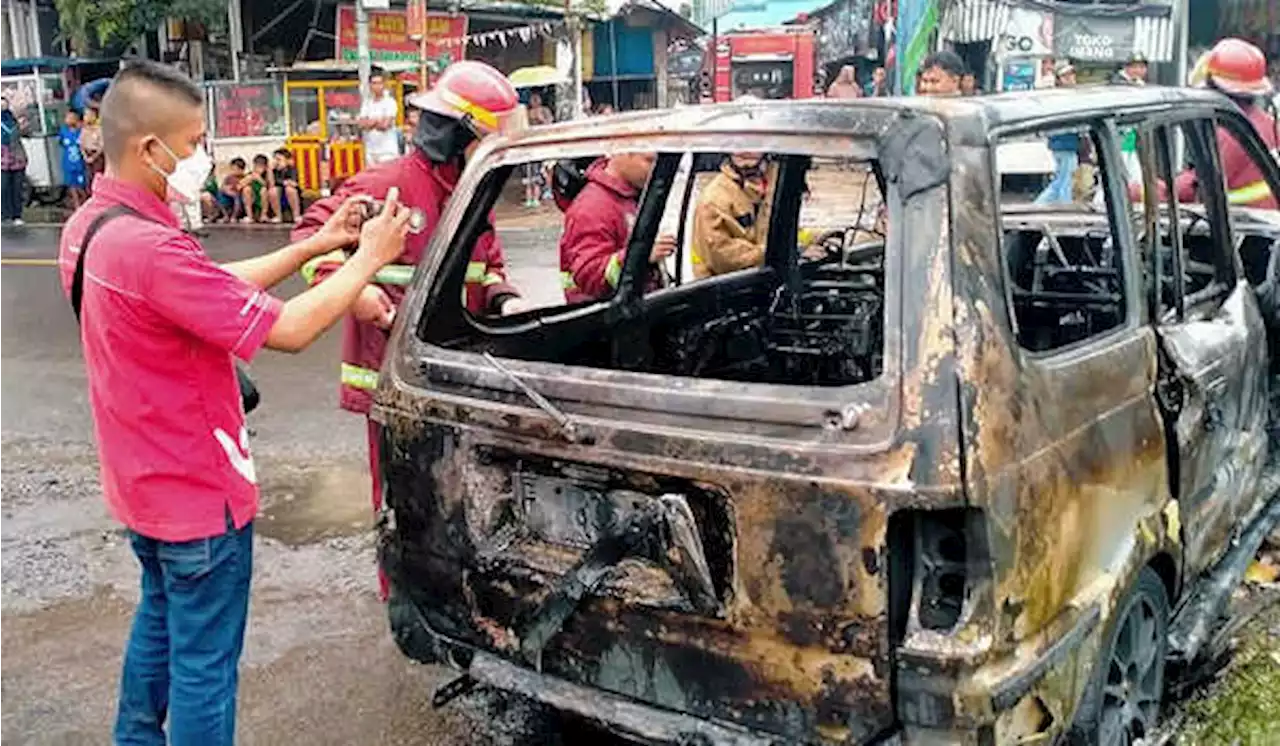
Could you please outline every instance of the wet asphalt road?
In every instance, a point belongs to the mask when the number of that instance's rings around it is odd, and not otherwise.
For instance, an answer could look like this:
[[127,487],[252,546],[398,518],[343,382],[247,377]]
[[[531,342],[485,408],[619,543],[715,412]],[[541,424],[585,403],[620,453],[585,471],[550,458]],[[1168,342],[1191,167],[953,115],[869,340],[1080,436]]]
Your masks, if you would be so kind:
[[[293,356],[263,351],[251,367],[264,403],[250,418],[264,507],[257,523],[254,588],[241,677],[238,744],[484,744],[472,728],[491,717],[493,704],[466,700],[443,712],[431,711],[430,693],[450,672],[407,662],[389,637],[383,608],[376,598],[363,421],[337,409],[338,333],[333,330],[307,351]],[[55,267],[11,261],[50,259],[57,253],[57,228],[5,229],[2,235],[2,366],[2,471],[3,744],[101,744],[109,741],[121,655],[137,593],[137,566],[123,535],[102,504],[76,323],[59,289]],[[503,235],[515,279],[538,295],[555,292],[555,237],[528,230]],[[218,261],[249,257],[287,241],[279,229],[213,228],[204,245]],[[276,290],[286,298],[303,287],[295,277]]]

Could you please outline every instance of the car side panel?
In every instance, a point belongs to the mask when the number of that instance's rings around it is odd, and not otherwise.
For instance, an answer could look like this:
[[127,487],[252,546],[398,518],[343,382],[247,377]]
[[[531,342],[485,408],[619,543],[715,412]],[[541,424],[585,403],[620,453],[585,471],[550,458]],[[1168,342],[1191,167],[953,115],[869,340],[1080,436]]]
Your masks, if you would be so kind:
[[[1099,604],[1104,612],[1143,561],[1176,542],[1176,532],[1153,532],[1169,499],[1165,441],[1159,411],[1152,394],[1155,372],[1155,336],[1142,322],[1140,305],[1131,297],[1125,325],[1112,332],[1046,355],[1022,351],[1013,335],[1004,277],[1001,236],[992,217],[997,211],[986,169],[966,169],[963,150],[952,153],[960,166],[953,177],[956,342],[966,491],[971,504],[986,512],[993,577],[992,619],[987,623],[993,651],[1013,653],[1069,611]],[[1087,678],[1091,657],[1087,644],[1066,658],[1035,690],[1058,722],[1068,722]],[[1134,267],[1131,246],[1125,245],[1127,267]],[[985,151],[974,149],[973,161],[985,159]]]

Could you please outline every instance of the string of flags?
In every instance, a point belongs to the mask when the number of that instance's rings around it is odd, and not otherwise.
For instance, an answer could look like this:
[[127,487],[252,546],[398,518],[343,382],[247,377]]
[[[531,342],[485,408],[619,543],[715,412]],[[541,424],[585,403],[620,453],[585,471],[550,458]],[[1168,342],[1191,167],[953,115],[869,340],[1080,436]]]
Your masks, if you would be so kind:
[[558,27],[564,26],[562,21],[542,22],[524,26],[507,28],[490,31],[458,37],[439,39],[432,39],[433,43],[444,46],[464,47],[468,45],[478,46],[483,48],[492,44],[500,44],[504,48],[517,39],[526,44],[530,43],[536,37],[553,37]]

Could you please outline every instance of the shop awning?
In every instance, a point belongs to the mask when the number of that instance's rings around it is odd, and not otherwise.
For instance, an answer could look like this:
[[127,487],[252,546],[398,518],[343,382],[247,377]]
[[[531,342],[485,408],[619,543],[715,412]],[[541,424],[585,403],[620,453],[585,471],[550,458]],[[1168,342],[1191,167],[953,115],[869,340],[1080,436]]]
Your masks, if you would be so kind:
[[997,39],[1008,25],[1011,5],[1003,0],[956,0],[948,8],[940,27],[940,35],[943,40],[955,43],[969,43]]
[[[1110,39],[1115,45],[1106,51],[1118,60],[1133,52],[1140,52],[1151,61],[1166,62],[1173,60],[1174,32],[1171,8],[1162,4],[1088,5],[1057,3],[1048,0],[954,0],[940,26],[940,38],[951,43],[993,42],[1008,34],[1025,42],[1019,48],[1001,51],[1014,56],[1027,56],[1030,49],[1046,46],[1052,36],[1052,46],[1057,56],[1089,60],[1097,50],[1085,48],[1085,54],[1077,55],[1069,51],[1078,47],[1062,37],[1073,33],[1065,29],[1083,29],[1098,39]],[[1016,14],[1020,15],[1016,30],[1010,28]],[[1026,37],[1032,37],[1032,44],[1026,44]]]
[[66,68],[92,65],[117,64],[121,58],[90,58],[45,56],[47,57],[32,57],[7,60],[0,64],[0,73],[7,75],[25,74],[30,72],[43,70],[60,71]]

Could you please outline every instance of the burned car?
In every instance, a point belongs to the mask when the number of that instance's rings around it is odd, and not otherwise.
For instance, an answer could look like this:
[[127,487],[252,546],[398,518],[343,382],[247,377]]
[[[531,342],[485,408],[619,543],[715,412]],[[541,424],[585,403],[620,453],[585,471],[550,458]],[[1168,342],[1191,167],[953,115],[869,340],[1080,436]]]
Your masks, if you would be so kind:
[[[1187,90],[1097,88],[976,98],[726,104],[550,127],[484,146],[467,171],[400,312],[376,397],[385,503],[379,522],[379,560],[391,581],[391,629],[408,657],[458,667],[462,675],[435,695],[439,704],[476,685],[519,693],[642,742],[696,744],[1051,743],[1070,734],[1101,744],[1130,743],[1155,728],[1165,682],[1199,658],[1227,597],[1280,509],[1268,443],[1268,330],[1253,293],[1280,231],[1280,216],[1230,206],[1217,173],[1216,128],[1224,128],[1263,164],[1271,193],[1280,195],[1280,172],[1239,113],[1223,97]],[[605,292],[569,303],[559,288],[582,285],[569,236],[528,230],[507,251],[509,277],[525,291],[529,310],[499,319],[470,314],[460,298],[474,242],[504,218],[492,208],[527,164],[604,162],[638,152],[653,159]],[[754,265],[698,279],[690,271],[695,218],[718,163],[742,152],[767,154],[763,242]],[[1097,175],[1073,205],[1039,206],[1001,179],[1001,154],[1066,131],[1078,135]],[[1182,205],[1168,188],[1184,167],[1203,173],[1198,202]],[[669,233],[677,250],[670,258],[652,250]],[[1136,130],[1136,158],[1121,150],[1127,132]]]

